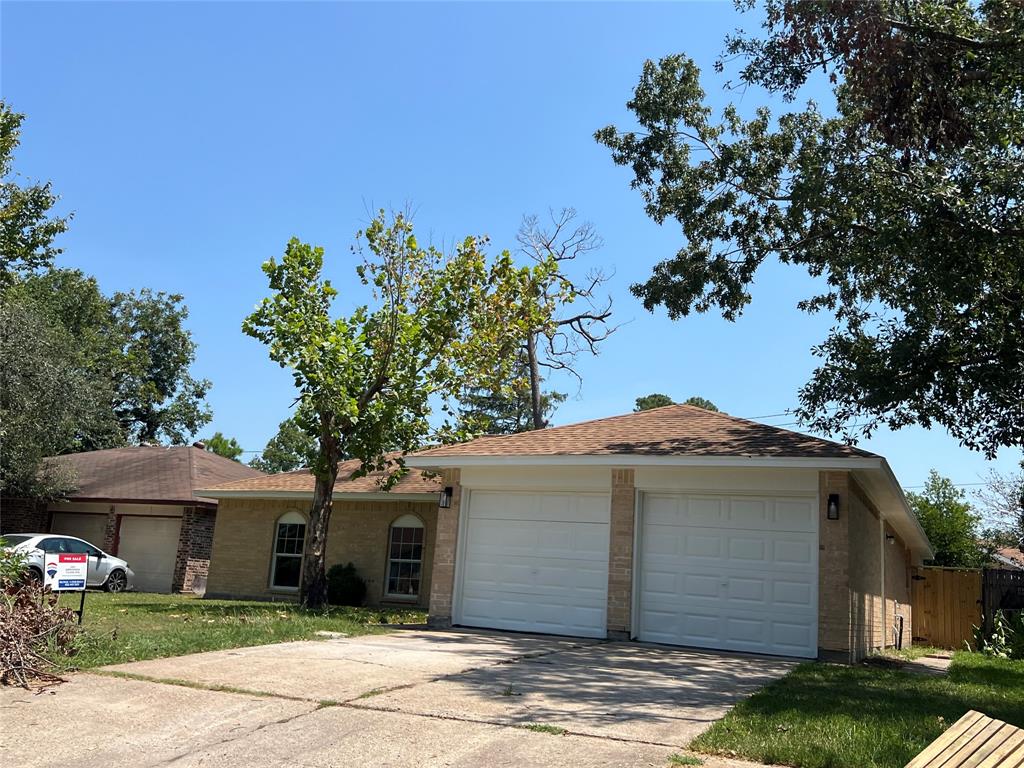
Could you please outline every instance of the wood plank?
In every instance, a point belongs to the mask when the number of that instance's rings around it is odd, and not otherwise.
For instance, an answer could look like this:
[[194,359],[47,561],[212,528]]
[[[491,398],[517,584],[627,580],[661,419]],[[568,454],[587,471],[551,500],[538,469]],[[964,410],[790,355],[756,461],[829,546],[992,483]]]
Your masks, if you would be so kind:
[[978,711],[970,710],[951,726],[904,767],[907,768],[924,768],[932,764],[931,761],[943,753],[946,747],[968,732],[973,733],[983,728],[988,718]]
[[945,749],[939,759],[929,764],[929,768],[959,768],[964,765],[977,750],[982,745],[996,734],[1005,723],[985,717],[985,722],[983,728],[972,736],[961,736],[956,742]]
[[1001,745],[980,763],[976,768],[1002,768],[1019,765],[1020,761],[1024,761],[1024,731],[1014,728],[1014,733]]
[[[1003,745],[1014,733],[1019,731],[1014,726],[1002,723],[995,733],[984,743],[977,744],[974,752],[969,759],[962,761],[958,768],[976,768],[990,755]],[[998,724],[1002,722],[997,720],[994,723]]]

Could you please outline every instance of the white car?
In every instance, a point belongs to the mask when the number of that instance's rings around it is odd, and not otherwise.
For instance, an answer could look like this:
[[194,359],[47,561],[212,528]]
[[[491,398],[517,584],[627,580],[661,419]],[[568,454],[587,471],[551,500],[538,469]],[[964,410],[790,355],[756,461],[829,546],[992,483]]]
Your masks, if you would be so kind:
[[25,554],[27,567],[32,578],[42,581],[44,558],[45,554],[62,553],[89,554],[88,563],[87,587],[102,588],[110,592],[122,592],[133,588],[134,574],[126,561],[108,554],[88,542],[74,537],[55,534],[25,534],[6,534],[0,538],[5,548]]

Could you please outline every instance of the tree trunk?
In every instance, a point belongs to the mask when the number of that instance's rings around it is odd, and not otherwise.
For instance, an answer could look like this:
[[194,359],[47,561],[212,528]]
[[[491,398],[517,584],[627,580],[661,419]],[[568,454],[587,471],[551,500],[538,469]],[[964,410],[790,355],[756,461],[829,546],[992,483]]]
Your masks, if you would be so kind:
[[528,336],[526,348],[528,361],[531,395],[531,405],[533,428],[537,430],[545,428],[547,424],[544,418],[541,389],[541,381],[536,343],[536,335],[532,333]]
[[327,451],[332,455],[327,457],[326,467],[324,477],[319,470],[316,474],[314,496],[309,516],[310,520],[302,572],[300,599],[301,604],[307,609],[321,609],[327,605],[327,587],[325,563],[328,529],[332,510],[334,488],[338,472],[338,451],[334,448]]

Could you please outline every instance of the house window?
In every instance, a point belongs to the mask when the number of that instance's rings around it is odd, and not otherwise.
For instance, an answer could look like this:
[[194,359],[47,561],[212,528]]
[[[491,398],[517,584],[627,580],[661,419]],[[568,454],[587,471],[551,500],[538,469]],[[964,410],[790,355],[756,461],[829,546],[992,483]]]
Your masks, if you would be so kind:
[[394,521],[390,529],[387,586],[387,596],[413,598],[418,597],[420,590],[422,562],[423,558],[424,527],[422,522],[417,516],[406,515]]
[[296,512],[289,512],[278,519],[275,529],[271,576],[271,586],[275,589],[297,591],[300,584],[306,529],[305,517]]

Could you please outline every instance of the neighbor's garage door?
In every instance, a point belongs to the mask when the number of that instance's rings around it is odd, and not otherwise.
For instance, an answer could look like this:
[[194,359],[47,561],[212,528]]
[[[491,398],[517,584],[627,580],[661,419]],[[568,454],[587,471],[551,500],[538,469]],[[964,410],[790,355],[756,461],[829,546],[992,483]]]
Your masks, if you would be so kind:
[[135,590],[151,592],[170,592],[179,540],[181,518],[134,516],[125,516],[121,518],[117,556],[127,561],[135,576]]
[[644,494],[643,499],[639,565],[638,637],[645,641],[711,648],[810,657],[817,655],[817,512],[814,498],[757,497],[714,495]]
[[602,495],[470,491],[459,608],[455,622],[470,626],[604,638],[606,627],[609,538],[609,497]]
[[67,535],[83,539],[98,548],[102,549],[104,544],[107,515],[63,512],[53,514],[50,529],[51,533]]

